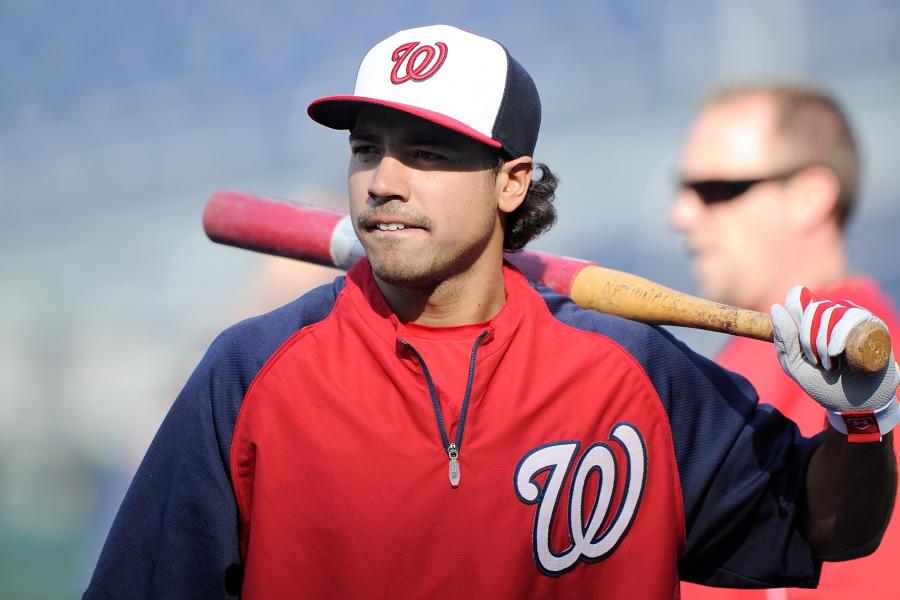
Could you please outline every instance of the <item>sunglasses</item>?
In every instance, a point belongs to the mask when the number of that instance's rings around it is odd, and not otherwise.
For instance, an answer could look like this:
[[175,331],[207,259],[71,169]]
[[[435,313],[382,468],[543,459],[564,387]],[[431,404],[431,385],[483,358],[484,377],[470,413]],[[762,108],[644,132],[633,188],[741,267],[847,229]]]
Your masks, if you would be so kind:
[[766,182],[787,181],[801,171],[813,165],[805,164],[787,171],[767,176],[749,179],[737,179],[733,180],[723,179],[693,180],[681,178],[679,183],[680,189],[690,189],[695,193],[704,205],[710,205],[723,202],[730,201],[742,195],[758,184]]

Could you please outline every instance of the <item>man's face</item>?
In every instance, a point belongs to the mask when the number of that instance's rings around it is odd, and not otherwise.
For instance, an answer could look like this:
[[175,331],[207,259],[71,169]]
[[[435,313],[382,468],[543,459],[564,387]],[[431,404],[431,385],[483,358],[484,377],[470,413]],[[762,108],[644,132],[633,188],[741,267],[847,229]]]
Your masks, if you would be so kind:
[[[682,185],[670,215],[673,225],[685,235],[687,246],[693,258],[694,271],[704,295],[720,302],[767,311],[773,301],[773,281],[774,273],[792,258],[785,245],[789,236],[782,227],[786,187],[785,180],[773,180],[754,184],[732,199],[706,204],[694,189]],[[728,181],[766,178],[793,166],[788,158],[773,150],[772,137],[775,124],[775,107],[768,98],[754,96],[733,99],[708,108],[698,117],[691,130],[681,158],[680,175],[683,181],[724,180]]]
[[478,142],[422,119],[380,107],[367,107],[361,111],[350,137],[351,156],[348,177],[351,216],[357,236],[366,250],[375,276],[386,283],[400,287],[417,288],[432,287],[468,270],[480,260],[499,260],[499,255],[486,257],[485,251],[489,246],[502,248],[503,234],[498,211],[498,191],[489,149]]

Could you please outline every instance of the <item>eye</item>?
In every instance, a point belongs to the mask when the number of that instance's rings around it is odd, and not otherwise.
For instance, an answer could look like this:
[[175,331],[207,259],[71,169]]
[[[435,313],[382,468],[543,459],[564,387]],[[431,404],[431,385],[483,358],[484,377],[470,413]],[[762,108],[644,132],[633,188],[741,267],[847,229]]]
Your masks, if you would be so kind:
[[442,155],[429,150],[423,149],[418,149],[413,151],[413,157],[418,160],[431,161],[439,161],[447,159]]
[[354,156],[361,156],[375,154],[378,152],[378,147],[374,145],[370,144],[352,144],[351,147],[351,151]]

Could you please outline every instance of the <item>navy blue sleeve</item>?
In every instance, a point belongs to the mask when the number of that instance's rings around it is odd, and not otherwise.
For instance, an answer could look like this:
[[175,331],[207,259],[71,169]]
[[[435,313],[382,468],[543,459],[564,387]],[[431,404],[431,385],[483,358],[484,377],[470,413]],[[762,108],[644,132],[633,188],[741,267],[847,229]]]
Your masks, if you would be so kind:
[[239,553],[239,518],[229,471],[229,453],[234,424],[246,390],[269,357],[296,331],[328,316],[344,280],[340,277],[332,284],[315,289],[292,303],[266,315],[246,320],[228,329],[215,340],[170,409],[136,473],[114,521],[84,598],[160,599],[227,598],[239,595],[242,571]]
[[652,382],[668,414],[682,489],[686,532],[685,548],[680,563],[680,573],[683,580],[724,587],[815,587],[822,564],[814,558],[802,531],[806,469],[819,440],[802,438],[794,424],[769,405],[759,403],[755,390],[746,380],[694,352],[663,329],[580,308],[574,302],[551,291],[539,289],[554,316],[569,325],[606,335],[627,350],[642,366]]

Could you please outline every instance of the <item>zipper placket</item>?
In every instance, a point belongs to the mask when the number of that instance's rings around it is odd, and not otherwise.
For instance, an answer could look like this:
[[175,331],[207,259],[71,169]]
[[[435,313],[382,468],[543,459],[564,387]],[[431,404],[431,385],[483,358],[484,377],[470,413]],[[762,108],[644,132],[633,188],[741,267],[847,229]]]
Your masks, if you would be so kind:
[[403,344],[413,353],[422,369],[427,384],[443,446],[448,454],[449,466],[448,474],[451,486],[455,488],[459,485],[460,478],[459,457],[472,388],[477,352],[479,347],[490,331],[485,329],[474,342],[470,357],[467,382],[459,417],[459,421],[454,442],[450,442],[435,385],[424,359],[412,344],[401,338],[398,340]]

